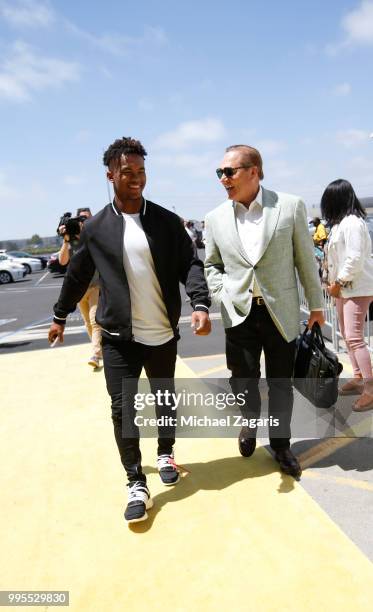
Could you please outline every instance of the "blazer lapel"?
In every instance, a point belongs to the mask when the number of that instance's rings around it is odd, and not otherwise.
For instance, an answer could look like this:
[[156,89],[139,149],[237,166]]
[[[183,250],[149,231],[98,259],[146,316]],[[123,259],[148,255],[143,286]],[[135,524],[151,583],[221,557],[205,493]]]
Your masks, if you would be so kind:
[[262,238],[255,261],[252,263],[256,264],[262,257],[268,246],[277,225],[280,209],[278,202],[278,198],[277,194],[262,188],[263,223],[262,234]]

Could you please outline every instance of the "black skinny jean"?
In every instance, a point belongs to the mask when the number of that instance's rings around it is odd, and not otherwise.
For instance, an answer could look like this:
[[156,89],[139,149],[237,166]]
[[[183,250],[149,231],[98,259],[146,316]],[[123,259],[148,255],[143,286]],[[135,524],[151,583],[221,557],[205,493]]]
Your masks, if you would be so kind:
[[[293,404],[293,391],[291,379],[293,371],[295,352],[295,341],[287,342],[282,336],[276,327],[265,305],[257,305],[254,301],[251,310],[244,322],[234,327],[226,329],[226,345],[227,367],[232,373],[230,381],[234,394],[245,393],[246,397],[246,402],[241,411],[244,418],[259,418],[261,410],[261,399],[258,386],[260,378],[260,359],[262,350],[264,351],[267,383],[268,387],[268,416],[279,419],[279,427],[269,427],[270,446],[275,450],[289,448],[291,433],[290,427]],[[247,438],[256,437],[256,428],[247,428],[244,433]]]
[[[156,346],[148,346],[133,341],[123,342],[103,337],[102,342],[104,366],[107,390],[111,398],[112,417],[115,437],[122,463],[126,471],[129,481],[141,480],[146,483],[146,476],[142,471],[139,438],[139,428],[134,424],[134,419],[137,413],[134,406],[134,397],[137,392],[139,378],[143,367],[150,382],[151,392],[156,393],[158,389],[174,392],[174,378],[177,348],[177,342],[174,338],[162,345]],[[158,454],[170,454],[175,440],[175,426],[158,427]],[[170,407],[156,405],[156,418],[163,416],[175,418],[177,412]]]

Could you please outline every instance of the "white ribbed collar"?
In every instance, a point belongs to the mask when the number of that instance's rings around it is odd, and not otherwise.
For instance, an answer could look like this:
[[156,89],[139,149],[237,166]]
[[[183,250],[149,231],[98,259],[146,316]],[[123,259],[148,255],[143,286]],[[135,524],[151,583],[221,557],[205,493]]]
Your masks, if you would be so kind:
[[[146,215],[147,201],[144,197],[143,200],[144,202],[142,210],[142,215]],[[120,216],[120,214],[116,209],[114,205],[114,202],[112,202],[111,205],[113,209],[113,210],[117,216]],[[141,210],[140,208],[140,212],[141,214]]]

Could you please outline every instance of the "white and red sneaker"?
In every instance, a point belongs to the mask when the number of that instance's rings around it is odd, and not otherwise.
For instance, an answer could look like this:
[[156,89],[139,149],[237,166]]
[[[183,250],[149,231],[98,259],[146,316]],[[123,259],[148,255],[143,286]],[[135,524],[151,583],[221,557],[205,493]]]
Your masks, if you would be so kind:
[[174,460],[173,454],[163,454],[158,456],[157,461],[157,465],[161,480],[163,484],[167,486],[176,484],[180,481],[180,476],[177,465]]

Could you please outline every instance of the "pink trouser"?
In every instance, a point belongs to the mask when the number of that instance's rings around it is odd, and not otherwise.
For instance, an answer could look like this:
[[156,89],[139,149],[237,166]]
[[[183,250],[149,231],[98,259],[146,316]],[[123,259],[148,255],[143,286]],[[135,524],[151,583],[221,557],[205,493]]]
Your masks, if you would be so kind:
[[364,297],[336,298],[336,307],[338,315],[340,331],[346,343],[350,360],[353,368],[354,377],[361,377],[366,380],[372,378],[372,366],[369,352],[366,344],[364,340],[364,322],[370,304],[373,300],[373,296],[362,296]]

